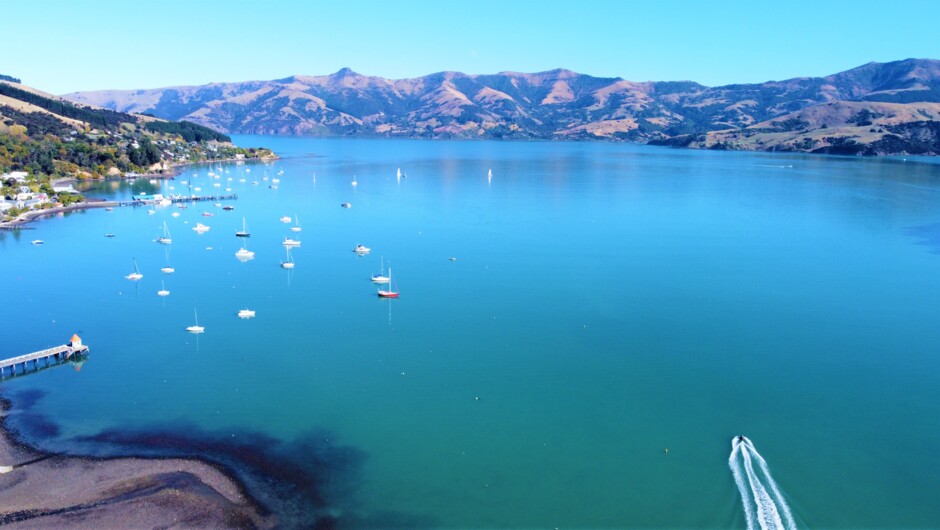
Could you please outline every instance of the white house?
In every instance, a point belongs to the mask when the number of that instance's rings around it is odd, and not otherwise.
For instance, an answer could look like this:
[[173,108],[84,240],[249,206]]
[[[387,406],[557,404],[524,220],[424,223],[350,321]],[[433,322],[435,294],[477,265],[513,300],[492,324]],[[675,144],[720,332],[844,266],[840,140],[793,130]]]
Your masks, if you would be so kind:
[[28,173],[24,171],[13,171],[0,175],[0,181],[5,181],[12,178],[17,182],[21,183],[25,181],[28,175]]

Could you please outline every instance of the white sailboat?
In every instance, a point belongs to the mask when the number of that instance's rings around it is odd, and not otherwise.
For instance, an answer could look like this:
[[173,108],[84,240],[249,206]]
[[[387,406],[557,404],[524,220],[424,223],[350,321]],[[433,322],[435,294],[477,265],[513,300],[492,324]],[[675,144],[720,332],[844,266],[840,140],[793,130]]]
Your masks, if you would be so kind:
[[282,269],[293,269],[295,265],[290,251],[290,247],[286,247],[286,251],[287,257],[286,261],[282,261],[280,265]]
[[294,220],[294,226],[290,227],[290,230],[294,232],[300,232],[302,229],[299,223],[299,218],[295,213]]
[[171,244],[172,240],[170,236],[166,222],[164,220],[163,227],[164,232],[162,237],[158,237],[157,242],[163,244]]
[[492,169],[489,169],[487,174],[488,182],[491,182],[492,180]]
[[356,187],[358,185],[355,174],[354,174],[353,178],[352,183],[351,183],[353,187]]
[[195,334],[199,334],[204,332],[205,328],[198,325],[198,316],[194,307],[194,312],[195,324],[186,328],[186,331]]
[[386,284],[390,283],[391,279],[389,276],[385,276],[384,271],[384,258],[382,256],[380,274],[374,274],[370,277],[372,282],[378,284]]
[[161,289],[157,293],[158,296],[164,297],[169,295],[170,291],[165,289],[165,286],[163,281],[161,279]]
[[235,235],[237,236],[235,237],[250,237],[250,232],[247,231],[245,218],[243,216],[243,227],[242,231],[236,231]]
[[124,277],[129,280],[136,281],[140,280],[144,276],[140,272],[137,264],[135,259],[134,262],[134,270],[135,271]]
[[400,168],[397,169],[396,178],[398,182],[400,182],[402,175],[402,173]]

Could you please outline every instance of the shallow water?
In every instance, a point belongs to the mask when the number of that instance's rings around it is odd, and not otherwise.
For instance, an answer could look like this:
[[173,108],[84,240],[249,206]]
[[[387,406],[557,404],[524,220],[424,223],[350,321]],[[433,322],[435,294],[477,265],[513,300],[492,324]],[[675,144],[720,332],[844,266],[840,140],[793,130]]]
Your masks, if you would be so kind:
[[[4,284],[2,355],[10,356],[58,344],[78,330],[93,352],[78,374],[67,366],[0,383],[6,396],[25,395],[10,420],[43,448],[117,451],[93,442],[100,432],[170,430],[196,438],[245,437],[255,444],[284,445],[294,461],[343,459],[322,485],[327,512],[349,526],[387,523],[452,527],[746,527],[742,501],[728,464],[731,437],[743,433],[758,447],[800,527],[936,527],[940,510],[926,492],[940,491],[940,458],[932,448],[940,432],[937,346],[940,342],[940,166],[932,161],[686,151],[623,144],[353,140],[236,136],[238,144],[271,146],[283,159],[271,164],[226,164],[219,180],[206,176],[210,168],[189,168],[173,181],[99,186],[93,195],[126,198],[138,192],[188,192],[185,179],[208,195],[232,187],[239,197],[230,213],[205,202],[179,208],[92,210],[34,223],[35,230],[0,234],[0,263]],[[379,272],[382,257],[401,293],[400,300],[378,300],[369,275]],[[256,259],[243,264],[234,257],[244,216]],[[287,236],[301,240],[292,273],[280,268]],[[294,234],[278,218],[297,215],[303,230]],[[205,335],[186,334],[196,308]],[[156,243],[165,220],[174,240],[168,247]],[[145,278],[126,281],[136,259]],[[374,249],[362,258],[351,251],[359,242]],[[246,306],[258,312],[250,321],[235,317]],[[212,227],[200,236],[190,229],[199,221]],[[334,450],[299,442],[313,437]],[[171,276],[160,273],[167,262],[177,269]],[[171,295],[160,299],[161,279]]]

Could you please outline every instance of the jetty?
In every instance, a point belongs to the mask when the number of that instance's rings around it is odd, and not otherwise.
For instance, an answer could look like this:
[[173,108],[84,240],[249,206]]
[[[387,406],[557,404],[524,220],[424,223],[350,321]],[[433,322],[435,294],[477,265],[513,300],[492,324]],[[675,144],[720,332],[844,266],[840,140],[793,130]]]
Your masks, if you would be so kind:
[[135,196],[131,201],[122,201],[118,203],[121,206],[157,204],[164,200],[168,200],[172,203],[179,203],[208,201],[219,202],[225,200],[237,200],[237,194],[214,195],[164,195],[160,194],[148,195],[141,195]]
[[[34,371],[42,369],[40,362],[46,367],[57,365],[75,358],[79,358],[88,353],[89,347],[83,343],[78,335],[74,334],[68,343],[35,352],[6,359],[0,360],[0,378],[17,375],[19,366],[19,373],[28,373],[31,364]],[[9,368],[9,374],[6,373]]]

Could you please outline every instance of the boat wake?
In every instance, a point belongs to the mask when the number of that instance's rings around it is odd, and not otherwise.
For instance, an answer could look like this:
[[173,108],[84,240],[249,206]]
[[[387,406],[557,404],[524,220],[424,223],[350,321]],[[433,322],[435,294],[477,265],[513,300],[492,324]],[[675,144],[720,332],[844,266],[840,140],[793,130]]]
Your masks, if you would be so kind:
[[741,436],[732,439],[732,451],[728,461],[736,484],[741,496],[748,530],[775,530],[779,529],[788,530],[796,529],[796,525],[787,502],[770,473],[768,465],[748,438]]

